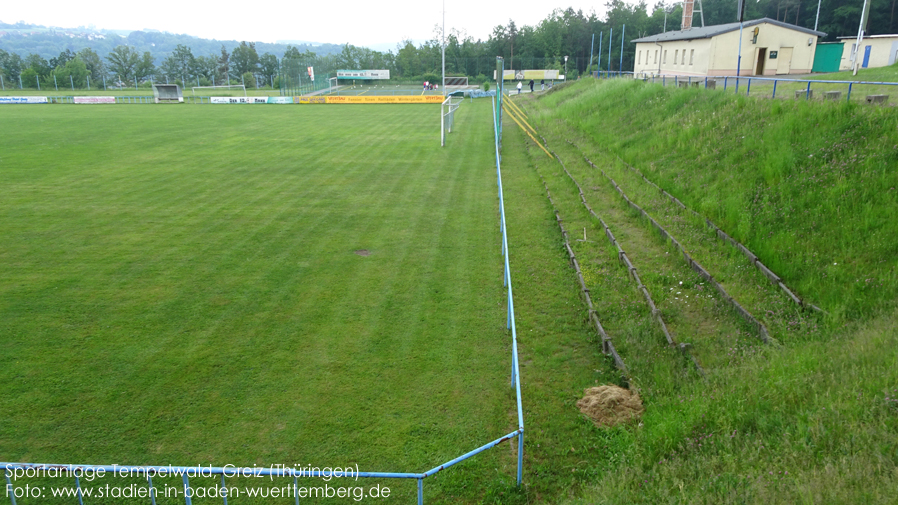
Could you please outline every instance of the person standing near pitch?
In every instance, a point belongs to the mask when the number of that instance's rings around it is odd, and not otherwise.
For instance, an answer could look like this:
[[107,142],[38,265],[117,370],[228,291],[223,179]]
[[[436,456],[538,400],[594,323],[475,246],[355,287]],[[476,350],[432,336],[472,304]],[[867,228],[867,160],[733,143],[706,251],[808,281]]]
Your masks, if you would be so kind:
[[532,94],[534,91],[534,80],[531,79],[529,82],[529,86]]
[[517,84],[517,90],[518,94],[520,94],[522,89],[522,83],[520,80]]

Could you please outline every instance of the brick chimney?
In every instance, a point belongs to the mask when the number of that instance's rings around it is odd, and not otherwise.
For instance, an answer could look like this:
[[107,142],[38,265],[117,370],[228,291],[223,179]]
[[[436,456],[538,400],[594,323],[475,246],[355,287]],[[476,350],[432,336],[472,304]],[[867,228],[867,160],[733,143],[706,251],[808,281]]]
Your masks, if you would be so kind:
[[694,0],[684,0],[683,7],[682,27],[680,28],[683,30],[687,30],[691,29],[692,25],[694,2]]

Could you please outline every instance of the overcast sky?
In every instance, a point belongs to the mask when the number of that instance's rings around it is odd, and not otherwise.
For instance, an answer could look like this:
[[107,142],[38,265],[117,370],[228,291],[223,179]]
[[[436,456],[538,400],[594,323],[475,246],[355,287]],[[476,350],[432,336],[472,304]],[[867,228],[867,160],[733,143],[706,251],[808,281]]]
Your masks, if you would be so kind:
[[[393,48],[397,42],[406,38],[419,42],[433,38],[435,25],[442,25],[443,2],[402,0],[361,1],[355,0],[308,2],[274,0],[262,2],[255,8],[251,2],[240,2],[238,7],[228,7],[226,2],[210,2],[192,1],[123,2],[119,0],[90,0],[86,2],[67,0],[46,0],[38,2],[16,1],[6,2],[0,13],[0,21],[11,23],[22,21],[27,23],[68,28],[93,25],[100,29],[120,29],[129,30],[152,29],[213,39],[273,42],[280,40],[297,40],[337,44],[348,43],[359,46],[386,45]],[[462,30],[474,38],[486,39],[496,25],[506,25],[511,18],[519,26],[536,24],[556,8],[582,9],[587,16],[593,8],[600,18],[604,17],[604,3],[594,3],[583,0],[543,0],[475,2],[456,0],[445,4],[446,30]]]

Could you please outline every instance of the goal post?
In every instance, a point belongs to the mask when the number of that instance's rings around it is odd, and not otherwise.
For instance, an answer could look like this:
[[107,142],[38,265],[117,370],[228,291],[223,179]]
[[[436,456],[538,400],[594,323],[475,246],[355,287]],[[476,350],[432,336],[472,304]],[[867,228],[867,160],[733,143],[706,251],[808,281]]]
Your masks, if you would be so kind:
[[454,122],[454,114],[465,98],[462,96],[458,96],[448,95],[441,105],[441,147],[445,145],[447,134],[451,133]]

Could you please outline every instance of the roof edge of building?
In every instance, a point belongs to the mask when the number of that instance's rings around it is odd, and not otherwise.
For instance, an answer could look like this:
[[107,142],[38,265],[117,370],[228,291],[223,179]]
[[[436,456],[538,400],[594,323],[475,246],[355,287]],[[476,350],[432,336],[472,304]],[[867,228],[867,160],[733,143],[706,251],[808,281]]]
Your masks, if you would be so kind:
[[[655,42],[669,42],[683,40],[705,39],[738,30],[740,26],[739,23],[728,23],[684,30],[672,31],[650,36],[634,39],[630,43]],[[771,19],[767,17],[744,22],[743,27],[749,27],[765,23],[802,32],[820,37],[826,37],[826,33]]]

